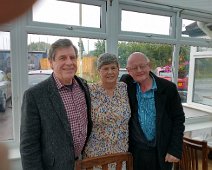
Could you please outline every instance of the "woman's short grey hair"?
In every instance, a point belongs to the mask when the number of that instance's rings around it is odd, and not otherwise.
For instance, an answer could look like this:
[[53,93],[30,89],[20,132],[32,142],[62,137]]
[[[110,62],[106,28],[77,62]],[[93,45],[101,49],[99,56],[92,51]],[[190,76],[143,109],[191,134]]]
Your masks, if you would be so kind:
[[68,39],[59,39],[53,43],[50,47],[48,55],[48,59],[51,60],[55,60],[55,54],[57,49],[62,48],[66,48],[73,47],[77,58],[78,54],[78,52],[77,48],[73,45],[72,41]]
[[113,64],[113,63],[117,65],[118,66],[119,66],[118,59],[116,56],[116,55],[108,53],[104,53],[100,55],[97,60],[97,67],[98,71],[103,65]]

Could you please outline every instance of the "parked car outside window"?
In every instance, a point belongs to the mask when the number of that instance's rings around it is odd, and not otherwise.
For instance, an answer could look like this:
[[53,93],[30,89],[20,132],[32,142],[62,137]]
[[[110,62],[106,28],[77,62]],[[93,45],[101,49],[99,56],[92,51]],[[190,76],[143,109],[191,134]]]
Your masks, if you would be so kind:
[[[188,75],[185,75],[185,77],[179,78],[178,77],[177,85],[178,91],[181,98],[182,103],[183,102],[186,102],[187,101],[187,97],[188,81]],[[156,75],[159,77],[163,78],[167,80],[172,81],[172,72],[170,71],[168,72],[162,68],[158,67],[156,70]]]
[[6,75],[4,71],[0,70],[0,112],[5,112],[6,108],[6,104],[7,100],[11,99],[12,94],[11,89],[11,82],[10,78]]
[[121,78],[123,74],[128,74],[128,71],[124,68],[120,68],[119,71],[118,80],[120,80],[120,78]]
[[37,84],[46,79],[52,74],[53,70],[30,70],[28,73],[28,81],[29,87],[31,87]]

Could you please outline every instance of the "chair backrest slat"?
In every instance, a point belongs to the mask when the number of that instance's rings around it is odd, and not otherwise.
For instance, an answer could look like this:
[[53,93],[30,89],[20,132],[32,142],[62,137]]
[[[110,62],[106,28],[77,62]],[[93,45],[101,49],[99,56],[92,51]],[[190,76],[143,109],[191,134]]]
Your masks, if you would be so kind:
[[104,164],[103,166],[102,164],[102,170],[108,170],[108,164]]
[[122,161],[118,161],[120,162],[117,162],[116,166],[116,170],[122,170]]
[[120,153],[110,154],[102,156],[88,158],[81,160],[76,161],[76,170],[91,170],[88,168],[91,168],[101,166],[102,168],[102,170],[108,170],[108,165],[110,166],[109,164],[113,164],[111,166],[115,166],[116,168],[116,170],[122,170],[122,166],[126,164],[126,170],[133,170],[133,160],[131,153],[127,152],[123,152],[125,153]]
[[208,158],[207,153],[208,155],[208,150],[207,141],[200,141],[185,137],[183,139],[183,149],[182,158],[179,163],[178,166],[180,170],[199,170],[199,161],[201,161],[202,166],[202,170],[208,170]]

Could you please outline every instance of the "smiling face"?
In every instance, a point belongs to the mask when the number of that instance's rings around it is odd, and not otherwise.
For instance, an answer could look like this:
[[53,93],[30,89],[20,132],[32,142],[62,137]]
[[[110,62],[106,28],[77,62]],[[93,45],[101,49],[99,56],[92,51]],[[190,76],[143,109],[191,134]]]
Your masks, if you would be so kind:
[[100,66],[102,67],[98,70],[99,72],[99,73],[102,84],[106,84],[110,83],[113,84],[114,82],[114,85],[117,81],[118,76],[119,72],[119,68],[117,64],[116,63],[113,63],[109,64]]
[[149,77],[150,67],[149,63],[146,57],[141,54],[143,53],[135,53],[131,55],[128,60],[127,67],[128,73],[132,76],[135,81],[141,84],[145,83],[146,79],[147,81]]
[[71,84],[75,74],[77,70],[77,56],[73,47],[71,46],[69,47],[63,48],[59,48],[56,50],[54,59],[50,60],[50,64],[52,69],[53,69],[55,75],[59,80],[62,84],[67,85]]

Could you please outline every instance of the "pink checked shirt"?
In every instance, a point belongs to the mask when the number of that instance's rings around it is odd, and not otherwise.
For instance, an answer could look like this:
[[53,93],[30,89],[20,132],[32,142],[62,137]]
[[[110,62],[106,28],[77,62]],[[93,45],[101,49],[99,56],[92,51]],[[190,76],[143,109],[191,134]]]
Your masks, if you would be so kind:
[[64,85],[60,83],[60,81],[56,78],[54,74],[53,75],[54,79],[55,79],[58,90],[64,104],[71,130],[71,131],[73,138],[75,153],[75,157],[79,156],[84,146],[86,140],[87,132],[87,123],[88,125],[87,116],[87,107],[84,93],[75,79],[73,81],[71,88]]

